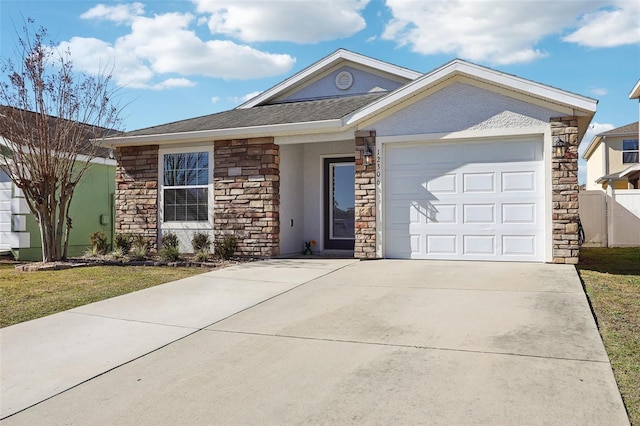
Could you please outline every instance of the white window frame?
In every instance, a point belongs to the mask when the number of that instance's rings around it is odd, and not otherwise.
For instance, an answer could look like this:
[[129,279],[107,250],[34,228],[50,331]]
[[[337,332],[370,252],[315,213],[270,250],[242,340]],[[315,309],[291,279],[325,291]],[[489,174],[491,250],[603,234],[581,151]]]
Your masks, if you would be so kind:
[[[640,141],[637,139],[623,139],[622,144],[622,164],[635,164],[639,162],[640,162]],[[625,153],[635,153],[638,158],[639,161],[633,162],[626,162],[624,161]],[[624,143],[626,142],[635,142],[636,144],[636,149],[624,149]]]
[[[207,145],[193,145],[186,147],[160,148],[158,152],[158,211],[159,227],[163,230],[198,230],[206,228],[213,229],[214,186],[213,172],[214,166],[214,152],[212,143]],[[166,222],[164,219],[164,192],[165,188],[164,181],[164,155],[169,154],[181,154],[198,153],[201,152],[207,152],[209,157],[208,181],[207,187],[208,217],[207,221],[172,221]],[[180,186],[180,189],[197,188],[206,187],[202,185],[190,186]]]

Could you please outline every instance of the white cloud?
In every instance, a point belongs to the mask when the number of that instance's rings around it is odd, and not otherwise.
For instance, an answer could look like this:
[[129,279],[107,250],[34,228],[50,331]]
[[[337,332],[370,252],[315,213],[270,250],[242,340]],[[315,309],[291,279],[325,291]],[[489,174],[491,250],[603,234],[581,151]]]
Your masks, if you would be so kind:
[[188,87],[192,87],[196,85],[195,83],[187,79],[183,78],[169,78],[159,83],[155,84],[149,87],[155,90],[161,90],[171,88]]
[[600,96],[604,96],[608,94],[608,90],[605,88],[603,88],[591,87],[590,90],[594,95]]
[[238,104],[242,104],[257,96],[263,92],[258,91],[248,93],[242,96],[232,97],[227,98],[231,103]]
[[272,41],[286,41],[300,43],[312,43],[351,36],[366,27],[366,23],[361,14],[370,0],[294,0],[270,2],[264,1],[197,0],[193,0],[199,13],[211,14],[208,24],[212,34],[223,34],[247,42]]
[[[72,53],[74,63],[81,71],[96,72],[99,64],[111,63],[114,67],[113,76],[118,84],[138,88],[164,89],[174,87],[185,87],[193,84],[190,80],[169,75],[160,83],[154,81],[165,74],[176,74],[180,76],[203,76],[228,79],[249,79],[278,75],[291,69],[295,62],[294,58],[286,54],[272,54],[226,40],[201,40],[190,27],[195,18],[187,13],[167,13],[150,17],[129,15],[131,30],[128,34],[118,38],[112,43],[94,38],[73,37],[70,41],[61,43],[60,48],[69,48]],[[93,17],[110,16],[113,11],[105,7],[92,13]],[[118,16],[124,17],[124,12]]]
[[216,96],[215,96],[211,98],[211,102],[214,104],[218,103],[220,101],[220,97]]
[[579,152],[580,158],[594,137],[598,134],[605,132],[614,128],[615,126],[609,123],[602,123],[592,122],[584,136],[579,146]]
[[580,45],[591,47],[612,47],[630,44],[635,44],[640,43],[640,31],[639,27],[640,17],[640,2],[636,1],[620,1],[615,3],[612,7],[586,14],[580,18],[578,29],[563,38],[564,41],[576,43]]
[[109,6],[102,4],[97,5],[80,15],[81,19],[92,19],[107,20],[122,23],[130,22],[137,16],[144,15],[144,4],[137,2],[127,4],[120,4],[113,6]]
[[453,0],[443,1],[423,1],[387,0],[386,3],[394,17],[386,26],[382,38],[395,41],[401,46],[409,46],[413,51],[424,54],[450,54],[474,61],[486,61],[497,64],[525,63],[547,56],[546,52],[536,46],[539,41],[547,36],[561,32],[563,28],[573,25],[578,17],[601,6],[603,2],[593,1],[547,1],[543,2],[526,0],[520,1]]

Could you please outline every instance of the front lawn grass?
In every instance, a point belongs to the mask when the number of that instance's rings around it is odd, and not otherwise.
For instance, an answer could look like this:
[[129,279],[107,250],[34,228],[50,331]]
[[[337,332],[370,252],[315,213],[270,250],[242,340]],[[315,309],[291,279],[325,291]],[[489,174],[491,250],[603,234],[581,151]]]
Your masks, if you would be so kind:
[[640,373],[640,247],[634,248],[582,248],[580,252],[580,261],[577,267],[582,279],[599,327],[615,376],[632,424],[640,426],[640,387],[639,383]]
[[179,279],[206,272],[203,268],[146,267],[124,266],[97,266],[54,271],[26,272],[16,272],[13,264],[0,264],[0,327],[4,327],[66,310],[83,305]]

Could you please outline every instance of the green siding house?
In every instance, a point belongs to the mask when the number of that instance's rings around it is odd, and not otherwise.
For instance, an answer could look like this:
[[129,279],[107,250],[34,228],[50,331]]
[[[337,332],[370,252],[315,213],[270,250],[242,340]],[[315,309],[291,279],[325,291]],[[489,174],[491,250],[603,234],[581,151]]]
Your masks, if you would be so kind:
[[[91,165],[75,191],[70,210],[70,216],[72,223],[68,252],[69,256],[81,256],[90,246],[88,235],[96,231],[103,231],[107,236],[110,245],[112,240],[114,231],[114,207],[113,202],[115,190],[115,173],[116,165],[115,160],[97,157],[92,160]],[[37,261],[42,259],[41,242],[39,228],[34,216],[29,210],[21,192],[11,181],[5,173],[0,170],[0,253],[11,253],[17,260]]]

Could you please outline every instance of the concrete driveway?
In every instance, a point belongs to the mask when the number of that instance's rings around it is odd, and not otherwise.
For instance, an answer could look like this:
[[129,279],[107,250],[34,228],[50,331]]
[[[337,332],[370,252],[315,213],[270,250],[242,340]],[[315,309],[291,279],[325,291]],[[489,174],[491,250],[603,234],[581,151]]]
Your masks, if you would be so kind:
[[2,413],[5,424],[288,424],[293,423],[372,424],[629,424],[604,348],[574,267],[562,265],[425,261],[273,260],[229,268],[65,312],[56,323],[52,316],[2,330]]

